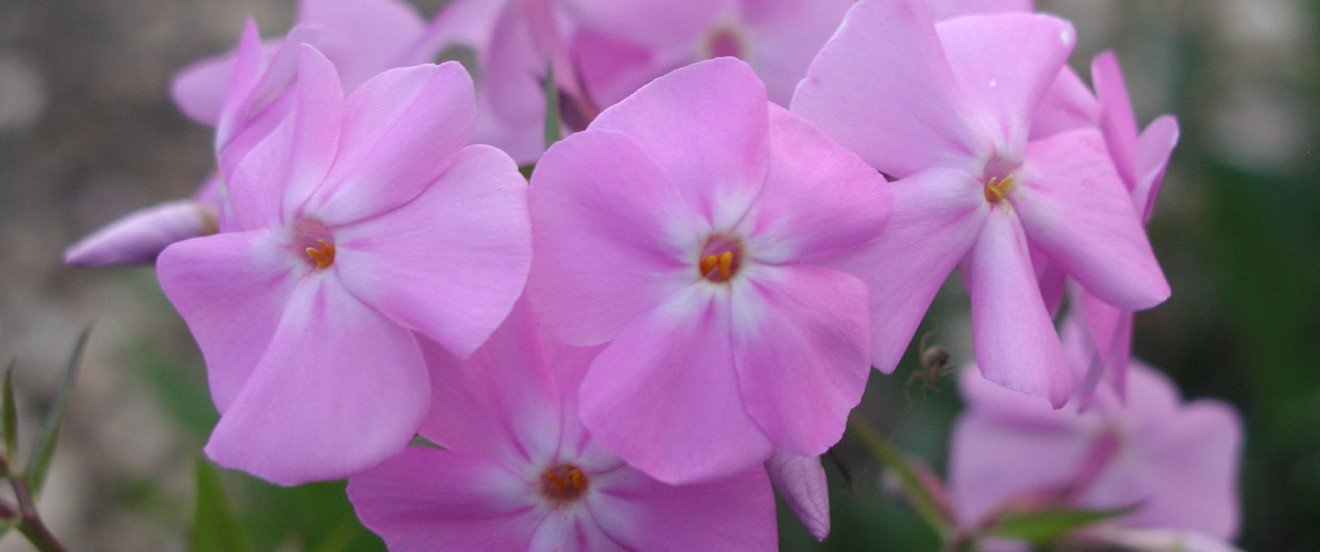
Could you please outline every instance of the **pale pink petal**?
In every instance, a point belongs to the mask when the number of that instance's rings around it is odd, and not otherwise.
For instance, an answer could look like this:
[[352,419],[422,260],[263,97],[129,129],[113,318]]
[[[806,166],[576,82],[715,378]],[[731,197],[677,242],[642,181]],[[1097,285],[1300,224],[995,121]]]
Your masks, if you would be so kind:
[[952,167],[979,172],[979,158],[989,154],[990,144],[982,137],[968,101],[958,88],[923,0],[862,0],[849,13],[840,29],[825,45],[797,89],[792,102],[792,110],[812,122],[877,169],[891,176],[905,177],[930,167]]
[[399,0],[300,0],[298,20],[301,24],[320,26],[326,30],[324,38],[317,46],[339,69],[345,90],[351,91],[384,69],[401,65],[403,52],[422,34],[425,23],[414,7]]
[[1029,144],[1027,162],[1021,170],[1021,181],[1009,198],[1032,244],[1044,252],[1088,292],[1115,306],[1131,310],[1150,308],[1165,300],[1170,292],[1130,197],[1115,172],[1106,152],[1103,140],[1097,130],[1078,130]]
[[766,468],[775,489],[779,495],[813,536],[822,542],[828,537],[830,530],[829,494],[825,472],[819,456],[800,456],[780,449],[766,462]]
[[430,402],[427,370],[413,334],[384,318],[346,292],[328,272],[305,275],[294,290],[268,349],[217,425],[204,451],[211,459],[224,466],[242,470],[281,485],[294,485],[311,481],[344,478],[401,452],[416,433]]
[[732,58],[717,58],[676,70],[651,82],[626,99],[601,113],[590,128],[612,130],[627,135],[648,155],[681,193],[689,205],[717,227],[729,227],[738,220],[759,191],[765,178],[768,161],[767,133],[768,129],[767,100],[764,86],[745,62]]
[[934,169],[891,183],[889,187],[894,197],[894,210],[888,225],[878,238],[838,262],[837,266],[860,277],[868,284],[872,319],[872,365],[884,373],[892,373],[907,348],[931,302],[951,271],[964,257],[975,241],[989,208],[983,196],[983,185],[967,173],[959,170]]
[[[951,68],[964,94],[977,109],[977,114],[993,137],[1000,155],[1020,155],[1029,135],[1033,113],[1064,65],[1076,42],[1076,34],[1071,24],[1051,16],[1022,14],[1007,14],[988,16],[972,16],[945,21],[936,26]],[[1012,163],[1021,160],[1009,158],[1002,161]]]
[[634,0],[627,2],[603,2],[592,0],[562,0],[563,8],[570,18],[582,26],[623,35],[631,40],[656,48],[685,43],[695,43],[717,15],[728,11],[734,0]]
[[199,123],[214,127],[218,123],[227,89],[233,77],[237,58],[237,51],[195,62],[184,68],[173,77],[170,91],[172,100],[184,115]]
[[522,17],[518,2],[508,2],[494,24],[489,45],[480,58],[479,117],[473,139],[475,143],[487,143],[506,150],[521,164],[533,163],[543,152],[546,146],[544,134],[545,104],[543,80],[548,63],[546,56],[533,44],[527,20]]
[[787,108],[797,85],[805,75],[812,61],[842,22],[845,15],[855,2],[854,0],[760,0],[752,2],[742,1],[748,52],[739,55],[750,63],[766,84],[769,100]]
[[1041,290],[1042,298],[1044,299],[1047,311],[1053,314],[1057,313],[1062,303],[1066,289],[1067,275],[1056,265],[1046,260],[1044,266],[1037,269],[1037,277]]
[[965,265],[964,278],[968,283],[972,301],[973,345],[978,365],[987,379],[1010,389],[1044,397],[1057,409],[1068,401],[1073,389],[1073,379],[1050,316],[1046,310],[1033,271],[1023,230],[1015,215],[1000,207],[991,211]]
[[1174,117],[1166,115],[1157,119],[1143,131],[1138,140],[1136,156],[1136,168],[1137,181],[1133,193],[1134,201],[1143,221],[1148,221],[1153,213],[1155,202],[1160,190],[1171,155],[1180,138],[1179,125]]
[[299,266],[273,235],[265,231],[227,233],[179,242],[165,249],[157,260],[157,274],[163,291],[188,325],[206,361],[208,381],[212,398],[221,413],[227,410],[264,354],[284,314]]
[[629,552],[608,536],[597,524],[585,507],[577,506],[570,509],[563,508],[549,511],[536,528],[527,544],[517,550],[530,552]]
[[774,497],[764,469],[758,465],[715,481],[679,486],[670,486],[654,480],[635,470],[625,467],[592,479],[600,491],[589,496],[588,503],[592,516],[606,534],[628,550],[680,550],[686,552],[769,552],[777,550]]
[[224,87],[219,91],[223,94],[213,125],[217,128],[213,143],[217,152],[242,128],[237,128],[240,119],[246,119],[247,113],[240,117],[239,111],[249,105],[247,101],[252,89],[261,78],[266,61],[278,51],[278,47],[268,48],[262,43],[258,28],[254,20],[248,19],[241,34],[235,52],[234,63]]
[[859,403],[870,371],[870,322],[865,284],[852,275],[808,264],[748,267],[745,281],[734,282],[732,304],[733,353],[743,401],[749,414],[778,447],[800,455],[816,456],[824,453],[842,437],[849,411]]
[[1101,116],[1101,108],[1098,101],[1074,70],[1066,66],[1058,74],[1051,86],[1035,109],[1030,131],[1030,140],[1036,140],[1066,131],[1084,128],[1095,127]]
[[937,20],[949,19],[969,15],[1022,12],[1034,12],[1034,0],[930,0],[929,2]]
[[445,451],[419,447],[410,447],[400,455],[349,479],[347,494],[363,524],[381,537],[393,552],[513,552],[522,550],[542,518],[527,481],[504,465],[484,455],[465,451]]
[[659,167],[630,138],[614,132],[591,130],[574,135],[555,145],[538,164],[529,193],[536,257],[528,285],[533,304],[551,333],[574,345],[594,345],[610,340],[639,313],[660,303],[668,295],[701,279],[698,268],[701,237],[690,208]]
[[502,151],[478,145],[464,148],[453,165],[411,202],[390,212],[337,230],[335,267],[347,288],[356,296],[390,318],[441,343],[460,358],[466,358],[481,345],[508,314],[523,289],[531,260],[530,225],[526,209],[526,185],[512,161]]
[[662,304],[638,316],[593,363],[580,391],[581,419],[598,444],[654,478],[674,484],[713,480],[737,473],[767,460],[774,448],[744,408],[730,347],[729,306],[725,298],[703,284],[672,295]]
[[1099,365],[1109,378],[1120,397],[1125,396],[1127,370],[1131,352],[1134,317],[1132,312],[1116,308],[1101,301],[1090,294],[1083,293],[1074,308],[1079,308],[1085,321],[1085,325],[1099,357]]
[[218,228],[218,213],[211,207],[192,200],[179,200],[165,203],[131,213],[83,238],[65,250],[64,261],[67,265],[90,267],[127,265],[152,263],[165,247],[184,240],[215,233]]
[[[537,324],[529,313],[524,301],[519,301],[510,315],[477,352],[464,362],[428,340],[421,340],[422,350],[431,371],[432,407],[418,432],[431,441],[448,449],[480,451],[505,461],[517,458],[528,464],[555,456],[561,440],[561,395],[556,386],[555,375],[545,360]],[[576,395],[576,386],[569,391]]]
[[432,54],[453,45],[465,45],[482,52],[488,40],[497,35],[492,32],[496,18],[507,5],[511,4],[510,0],[453,0],[445,4],[443,9],[430,22],[420,38],[416,41],[411,49],[414,54],[425,52]]
[[299,77],[301,53],[305,45],[314,45],[320,40],[321,28],[297,25],[289,31],[281,43],[265,45],[260,42],[253,24],[240,43],[233,78],[223,103],[214,143],[221,169],[227,174],[233,162],[265,137],[284,117],[291,103],[288,91]]
[[308,213],[331,225],[346,224],[395,209],[415,198],[449,169],[470,137],[475,117],[474,89],[471,79],[458,62],[448,62],[442,65],[423,65],[386,71],[367,82],[349,96],[344,107],[343,129],[334,166],[306,206]]
[[656,58],[660,53],[619,36],[589,28],[582,28],[574,31],[569,47],[569,54],[576,65],[583,89],[596,106],[609,106],[623,99],[657,76],[668,72],[671,68],[662,66],[667,60]]
[[1109,152],[1120,176],[1130,190],[1136,183],[1135,164],[1138,135],[1138,128],[1133,109],[1116,55],[1113,51],[1106,51],[1097,56],[1091,65],[1092,77],[1098,98],[1102,107],[1100,125]]
[[748,254],[763,263],[814,262],[834,258],[854,250],[881,233],[893,207],[889,186],[883,177],[854,154],[838,145],[811,124],[782,108],[772,105],[770,112],[770,168],[759,197],[738,225],[749,237]]

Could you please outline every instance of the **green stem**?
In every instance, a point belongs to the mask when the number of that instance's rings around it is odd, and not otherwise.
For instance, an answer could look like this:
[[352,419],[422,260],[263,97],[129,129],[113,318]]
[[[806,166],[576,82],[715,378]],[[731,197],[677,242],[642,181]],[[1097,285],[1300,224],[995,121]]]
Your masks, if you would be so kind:
[[17,503],[16,527],[39,552],[66,552],[66,550],[50,531],[41,519],[22,476],[15,476],[11,471],[7,457],[0,455],[0,475],[9,481],[13,489]]
[[943,546],[955,541],[956,533],[953,522],[922,482],[915,470],[900,451],[893,447],[879,431],[869,424],[856,418],[849,418],[848,429],[859,438],[876,459],[896,474],[903,489],[916,512],[938,535]]

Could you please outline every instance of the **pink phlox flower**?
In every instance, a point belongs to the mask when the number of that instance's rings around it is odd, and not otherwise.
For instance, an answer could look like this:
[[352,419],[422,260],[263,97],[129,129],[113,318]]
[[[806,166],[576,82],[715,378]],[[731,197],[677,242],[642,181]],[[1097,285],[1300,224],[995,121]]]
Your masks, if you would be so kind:
[[674,487],[651,478],[601,449],[577,419],[576,389],[599,348],[567,347],[542,338],[527,309],[519,307],[481,349],[466,362],[459,362],[440,348],[424,343],[423,349],[436,374],[447,374],[433,381],[434,408],[421,427],[421,435],[444,448],[414,446],[375,467],[349,478],[348,494],[361,520],[396,552],[423,551],[487,552],[558,551],[653,551],[732,552],[777,550],[774,499],[765,469],[757,465],[711,482]]
[[530,263],[530,230],[526,207],[526,184],[507,155],[487,146],[466,146],[475,116],[471,78],[456,62],[388,70],[363,84],[346,98],[333,64],[311,45],[301,45],[287,116],[261,141],[234,162],[225,178],[237,230],[175,243],[162,253],[157,264],[162,288],[188,324],[206,360],[212,397],[222,416],[205,450],[217,462],[283,484],[343,477],[399,452],[413,436],[430,402],[427,370],[412,332],[428,336],[461,357],[471,354],[506,316],[521,291]]
[[969,15],[979,15],[1001,13],[1029,13],[1035,10],[1035,0],[927,0],[931,10],[932,16],[937,21]]
[[576,346],[612,342],[593,363],[581,389],[583,421],[601,445],[656,478],[674,484],[718,478],[766,461],[776,447],[801,456],[819,456],[842,436],[847,414],[859,402],[869,371],[869,326],[865,286],[856,276],[823,265],[875,237],[888,217],[889,192],[881,176],[805,121],[767,101],[765,88],[747,64],[732,57],[700,62],[660,78],[601,114],[589,128],[555,145],[538,164],[530,190],[536,258],[528,286],[531,300],[550,332]]
[[1150,367],[1134,362],[1126,406],[1106,387],[1098,391],[1091,408],[1053,410],[1023,394],[991,384],[973,370],[964,370],[959,381],[968,408],[956,423],[951,444],[949,476],[950,488],[962,524],[973,528],[1004,508],[1119,508],[1141,503],[1137,511],[1110,522],[1116,528],[1166,529],[1199,533],[1225,542],[1238,531],[1240,516],[1236,482],[1243,440],[1242,422],[1235,409],[1222,402],[1206,399],[1183,403],[1174,384]]
[[801,522],[816,539],[823,541],[828,537],[830,530],[830,518],[829,495],[825,471],[819,456],[803,456],[777,449],[765,465],[775,490]]
[[1070,23],[1042,14],[969,15],[934,24],[921,2],[864,0],[852,9],[838,33],[826,44],[797,90],[791,107],[881,171],[893,177],[894,217],[884,234],[840,266],[867,279],[871,296],[874,366],[887,373],[893,370],[912,338],[918,324],[947,275],[958,266],[971,295],[975,356],[987,378],[1010,388],[1045,397],[1058,408],[1068,400],[1074,384],[1037,279],[1035,256],[1044,257],[1096,296],[1127,309],[1149,308],[1165,300],[1170,290],[1098,130],[1079,129],[1029,141],[1034,110],[1054,82],[1074,45],[1075,33]]

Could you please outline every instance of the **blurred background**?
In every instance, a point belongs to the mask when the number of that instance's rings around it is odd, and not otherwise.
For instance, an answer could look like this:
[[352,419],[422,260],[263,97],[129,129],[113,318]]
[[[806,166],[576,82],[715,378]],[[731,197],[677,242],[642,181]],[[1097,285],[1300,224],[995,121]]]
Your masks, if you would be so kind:
[[[170,75],[191,61],[230,48],[247,16],[256,18],[267,37],[284,33],[293,17],[292,0],[0,0],[0,361],[19,360],[15,378],[25,447],[55,391],[61,367],[82,327],[97,323],[41,509],[55,533],[73,550],[184,550],[193,506],[193,464],[217,416],[205,388],[202,362],[185,327],[162,296],[150,268],[75,270],[61,266],[60,251],[77,238],[132,210],[190,194],[211,167],[210,132],[179,115],[166,96]],[[1213,397],[1235,404],[1246,417],[1248,435],[1241,484],[1245,518],[1240,544],[1249,551],[1320,551],[1320,152],[1320,2],[1312,0],[1037,0],[1041,9],[1074,20],[1082,40],[1072,63],[1085,76],[1094,53],[1116,48],[1142,125],[1163,113],[1176,113],[1184,130],[1150,228],[1153,244],[1175,291],[1170,301],[1137,317],[1136,354],[1172,375],[1188,398]],[[258,550],[381,550],[379,541],[359,527],[337,483],[280,490],[233,472],[223,477]],[[849,481],[831,463],[834,533],[827,545],[817,545],[791,517],[781,523],[782,550],[928,550],[935,541],[912,513],[883,491],[877,465],[847,439],[839,450]],[[942,471],[950,425],[961,405],[950,382],[906,398],[903,385],[917,361],[911,356],[889,377],[875,375],[860,414],[878,425],[904,449]],[[952,292],[938,299],[926,326],[961,365],[971,360],[966,301]],[[26,542],[13,534],[0,541],[0,550],[28,550]],[[444,0],[413,2],[429,16]]]

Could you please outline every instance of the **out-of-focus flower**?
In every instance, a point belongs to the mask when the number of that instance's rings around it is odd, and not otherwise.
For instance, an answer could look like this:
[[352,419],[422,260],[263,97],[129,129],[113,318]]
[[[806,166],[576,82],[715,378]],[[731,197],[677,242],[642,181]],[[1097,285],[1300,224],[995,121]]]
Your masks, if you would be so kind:
[[701,484],[672,486],[656,481],[600,448],[578,420],[577,388],[598,348],[573,348],[541,340],[536,324],[523,307],[519,307],[471,359],[462,364],[439,348],[423,343],[427,359],[446,378],[433,380],[435,404],[420,433],[446,450],[410,446],[403,453],[349,479],[348,495],[364,524],[382,537],[392,551],[519,552],[527,550],[621,551],[766,552],[777,550],[774,498],[764,468],[755,465],[724,478]]
[[802,456],[777,449],[765,465],[775,489],[784,501],[813,536],[823,542],[830,533],[829,495],[825,471],[818,456]]
[[842,27],[816,58],[794,97],[793,108],[879,170],[900,180],[893,184],[895,215],[885,233],[841,266],[868,279],[871,295],[874,366],[892,372],[944,278],[959,264],[971,295],[975,356],[985,376],[1000,385],[1048,398],[1055,407],[1064,405],[1072,393],[1073,380],[1036,278],[1033,254],[1048,259],[1097,297],[1126,309],[1145,309],[1164,301],[1170,291],[1127,193],[1107,153],[1102,135],[1096,129],[1080,129],[1029,142],[1034,110],[1057,77],[1074,44],[1074,29],[1066,22],[1044,15],[1010,14],[960,17],[935,24],[917,1],[863,0],[853,8]]
[[869,321],[865,285],[852,274],[821,266],[876,236],[888,218],[889,194],[881,176],[802,119],[767,101],[765,88],[747,64],[731,57],[698,63],[662,77],[600,115],[588,130],[556,144],[538,164],[530,191],[536,258],[528,286],[531,299],[550,332],[577,346],[612,342],[592,364],[581,391],[583,421],[601,445],[656,478],[674,484],[722,477],[766,461],[776,447],[805,457],[822,454],[842,436],[847,415],[860,399],[869,371]]
[[524,181],[507,155],[487,146],[466,146],[475,114],[471,80],[457,63],[390,70],[364,83],[346,99],[333,65],[310,45],[302,45],[287,116],[225,174],[236,230],[177,243],[162,252],[157,265],[162,288],[190,327],[206,359],[212,396],[222,416],[205,451],[218,462],[282,484],[343,477],[398,453],[412,437],[429,404],[428,374],[412,332],[422,333],[462,357],[473,353],[508,313],[521,290],[531,259]]
[[972,370],[965,370],[959,381],[969,408],[956,423],[951,446],[949,485],[961,520],[966,526],[982,525],[1002,509],[1073,507],[1103,509],[1140,505],[1131,513],[1105,523],[1122,528],[1149,528],[1195,532],[1226,542],[1239,530],[1239,507],[1236,482],[1243,438],[1240,417],[1229,405],[1212,400],[1198,400],[1183,405],[1173,384],[1157,371],[1135,362],[1130,373],[1130,392],[1126,406],[1107,388],[1099,389],[1092,407],[1080,413],[1072,408],[1054,411],[1028,396],[990,384]]

